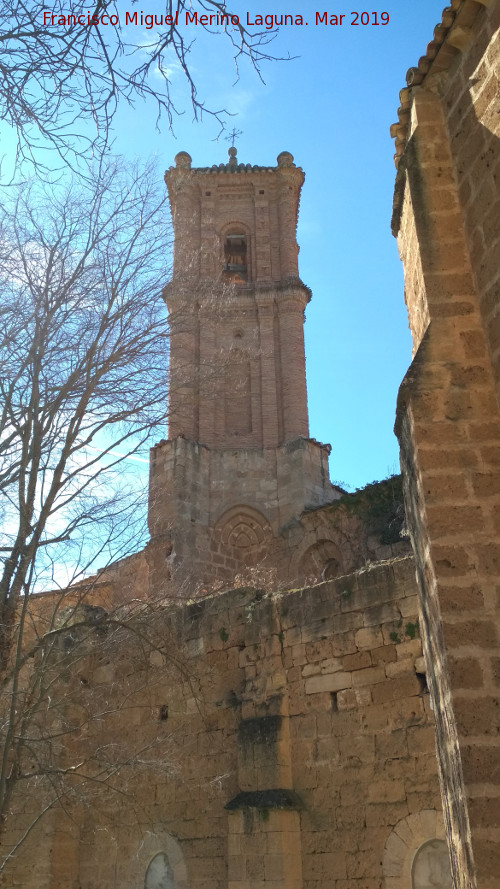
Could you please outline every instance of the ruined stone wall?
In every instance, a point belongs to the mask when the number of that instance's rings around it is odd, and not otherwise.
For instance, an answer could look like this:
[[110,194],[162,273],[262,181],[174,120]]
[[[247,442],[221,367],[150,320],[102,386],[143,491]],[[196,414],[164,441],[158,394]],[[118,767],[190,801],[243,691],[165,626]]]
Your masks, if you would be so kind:
[[498,81],[500,2],[474,3],[464,0],[447,9],[426,54],[408,74],[409,89],[403,91],[398,136],[406,130],[399,156],[394,227],[405,268],[406,296],[416,355],[400,389],[396,429],[400,442],[409,524],[412,535],[420,586],[424,645],[429,665],[429,685],[435,703],[438,752],[455,887],[491,889],[498,884],[500,825],[497,811],[500,756],[498,716],[499,676],[496,667],[500,635],[498,513],[500,501],[499,426],[495,329],[498,306],[499,168],[498,115],[494,96]]
[[172,576],[197,578],[207,587],[216,579],[228,581],[246,568],[262,564],[273,565],[284,583],[290,576],[291,549],[280,533],[291,522],[297,523],[304,509],[315,507],[340,496],[330,483],[328,473],[328,448],[306,439],[299,439],[280,448],[213,450],[203,445],[180,438],[160,444],[152,450],[150,478],[150,499],[149,522],[153,542],[162,537],[169,541]]
[[[237,577],[251,584],[267,583],[283,587],[308,583],[350,572],[368,563],[409,552],[408,537],[400,538],[403,508],[398,478],[375,484],[356,494],[347,495],[330,484],[328,473],[328,447],[307,439],[299,439],[276,449],[220,451],[180,438],[161,443],[152,450],[150,477],[150,503],[149,520],[152,539],[146,550],[154,596],[166,592],[169,584],[188,584],[186,590],[224,588]],[[373,525],[369,515],[382,506],[383,522]]]
[[[420,846],[443,837],[433,729],[417,622],[417,594],[412,557],[385,563],[311,588],[280,594],[239,589],[157,614],[161,636],[171,640],[170,659],[152,651],[148,670],[139,667],[130,649],[98,654],[79,666],[75,694],[108,703],[109,714],[102,728],[102,745],[130,744],[139,760],[113,782],[117,791],[97,789],[94,801],[55,813],[56,822],[42,821],[13,860],[1,886],[10,889],[136,889],[143,886],[148,866],[170,868],[176,889],[412,889],[411,866]],[[41,846],[51,862],[50,870],[29,868]],[[113,695],[130,687],[128,703],[115,712]],[[75,757],[83,756],[88,747],[85,732],[73,742]]]

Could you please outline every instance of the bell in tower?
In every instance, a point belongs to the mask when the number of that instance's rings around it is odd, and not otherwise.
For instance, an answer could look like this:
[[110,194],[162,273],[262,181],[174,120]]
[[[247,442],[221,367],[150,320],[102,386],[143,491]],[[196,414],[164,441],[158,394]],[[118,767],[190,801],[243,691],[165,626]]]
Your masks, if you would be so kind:
[[236,283],[247,281],[247,250],[246,235],[240,232],[226,234],[224,245],[224,257],[225,261],[224,268],[224,272],[227,276],[227,280]]

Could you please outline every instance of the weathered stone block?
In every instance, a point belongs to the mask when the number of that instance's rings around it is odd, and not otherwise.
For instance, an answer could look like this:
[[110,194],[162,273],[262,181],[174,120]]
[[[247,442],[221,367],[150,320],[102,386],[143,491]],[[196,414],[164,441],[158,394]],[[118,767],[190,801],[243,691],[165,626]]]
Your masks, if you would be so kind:
[[410,676],[402,678],[387,680],[376,685],[372,689],[372,697],[375,704],[391,701],[396,701],[400,699],[418,695],[420,692],[420,685],[416,676]]
[[368,628],[359,629],[355,634],[355,643],[358,649],[363,650],[380,648],[383,644],[383,637],[380,628],[370,627]]
[[352,687],[352,674],[345,672],[336,672],[336,673],[314,676],[305,681],[305,694],[311,694],[328,691],[333,692]]
[[373,685],[376,683],[384,681],[386,676],[384,666],[372,667],[365,669],[357,670],[352,673],[352,682],[354,687],[369,685]]

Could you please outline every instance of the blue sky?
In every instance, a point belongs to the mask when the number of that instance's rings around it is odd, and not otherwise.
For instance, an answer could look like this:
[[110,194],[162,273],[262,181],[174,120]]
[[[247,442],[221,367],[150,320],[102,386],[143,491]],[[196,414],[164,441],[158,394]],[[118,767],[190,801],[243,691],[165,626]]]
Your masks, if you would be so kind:
[[[302,14],[308,25],[282,26],[268,49],[274,56],[294,56],[291,61],[263,62],[260,79],[248,64],[242,63],[237,80],[228,42],[218,27],[210,34],[193,25],[184,30],[193,41],[189,63],[201,97],[213,109],[225,108],[233,114],[227,125],[243,132],[236,142],[240,162],[275,165],[278,152],[288,149],[306,173],[298,229],[300,275],[314,293],[307,311],[305,332],[311,437],[333,444],[330,465],[332,480],[353,488],[398,471],[397,443],[392,433],[397,389],[410,361],[411,345],[404,303],[402,269],[389,227],[395,172],[389,126],[397,119],[398,93],[405,84],[405,72],[423,54],[443,10],[438,0],[411,0],[340,3],[326,7],[321,0],[290,0],[281,8],[249,0],[228,0],[228,5],[244,22],[258,15]],[[165,121],[158,132],[153,104],[122,105],[116,118],[114,150],[131,158],[156,156],[160,170],[170,166],[177,151],[188,150],[196,167],[226,161],[228,143],[218,136],[219,126],[210,116],[195,124],[182,74],[174,59],[167,59],[175,104],[185,112],[174,120],[173,134]],[[121,24],[128,12],[162,13],[162,0],[118,0]],[[345,15],[342,26],[315,24],[316,12],[322,13]],[[150,40],[152,31],[128,24],[129,38],[140,43]],[[357,13],[367,12],[370,25],[351,24]],[[383,11],[389,13],[388,25],[372,25],[376,12],[379,22]]]
[[[350,5],[331,4],[329,13],[346,14],[342,27],[315,25],[315,12],[326,10],[320,2],[289,3],[282,8],[238,0],[232,6],[244,21],[246,14],[301,13],[309,26],[283,26],[269,48],[274,54],[297,56],[292,61],[263,63],[261,71],[265,84],[244,64],[236,83],[229,53],[219,34],[206,34],[192,25],[190,33],[197,38],[190,57],[201,95],[213,107],[226,107],[235,115],[229,125],[243,131],[237,142],[239,161],[275,165],[278,152],[288,149],[305,172],[298,231],[300,271],[303,281],[313,289],[313,299],[308,308],[305,333],[311,436],[332,444],[331,478],[354,488],[398,470],[397,444],[392,431],[398,385],[409,364],[411,345],[404,303],[402,269],[389,225],[395,172],[389,126],[397,119],[398,93],[405,84],[405,72],[424,52],[443,8],[436,0],[352,4],[352,11],[389,12],[388,26],[353,26]],[[171,67],[177,104],[188,110],[174,122],[175,134],[155,132],[153,108],[122,111],[117,128],[117,148],[125,154],[157,154],[160,164],[167,168],[179,150],[188,150],[196,167],[226,161],[228,142],[215,140],[219,129],[212,119],[194,125],[179,71]],[[159,5],[142,3],[143,12],[158,11]]]

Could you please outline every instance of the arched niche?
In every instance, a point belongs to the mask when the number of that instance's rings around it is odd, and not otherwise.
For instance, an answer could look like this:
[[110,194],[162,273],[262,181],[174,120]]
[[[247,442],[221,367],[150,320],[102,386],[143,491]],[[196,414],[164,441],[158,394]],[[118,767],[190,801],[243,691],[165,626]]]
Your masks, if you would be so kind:
[[174,873],[168,857],[167,853],[163,852],[158,852],[151,860],[146,871],[145,882],[145,889],[175,889]]
[[416,852],[412,866],[412,889],[453,889],[453,883],[451,873],[448,849],[444,840],[436,839],[424,843]]
[[298,569],[299,577],[302,582],[314,582],[324,580],[330,580],[344,573],[343,557],[339,548],[331,539],[319,539],[306,550],[301,557]]
[[383,889],[452,889],[453,885],[452,881],[442,813],[428,809],[408,816],[398,822],[389,836],[385,846],[383,857]]
[[255,564],[266,555],[273,535],[271,527],[264,515],[252,507],[241,504],[230,508],[221,515],[214,528],[214,537],[222,550],[228,550],[235,559],[245,565]]
[[148,832],[142,839],[137,856],[137,864],[142,865],[143,883],[139,884],[146,889],[188,889],[187,869],[181,847],[178,841],[171,835],[161,830]]

